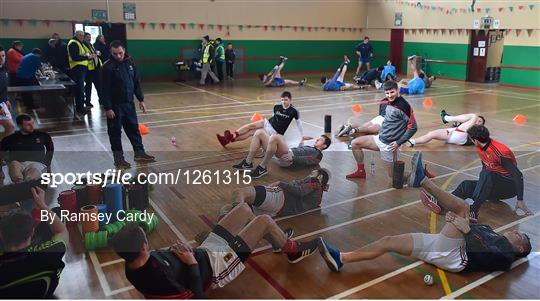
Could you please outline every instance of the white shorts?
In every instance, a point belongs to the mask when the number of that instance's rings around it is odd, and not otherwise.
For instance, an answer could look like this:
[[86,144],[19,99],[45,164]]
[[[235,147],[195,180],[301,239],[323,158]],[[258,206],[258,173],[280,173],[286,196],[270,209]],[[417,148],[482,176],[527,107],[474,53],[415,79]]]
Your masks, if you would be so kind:
[[280,157],[273,156],[272,159],[273,161],[281,167],[289,167],[293,164],[293,160],[289,160],[289,158],[293,158],[294,156],[293,152],[289,149],[288,153],[287,154]]
[[229,245],[225,239],[212,232],[210,232],[208,236],[199,247],[205,249],[208,255],[210,264],[213,272],[211,287],[214,288],[223,287],[235,279],[245,268],[245,267],[236,253]]
[[269,136],[274,135],[272,134],[277,134],[277,133],[273,127],[266,118],[265,120],[264,118],[264,129]]
[[[389,145],[384,143],[379,139],[379,135],[372,136],[375,143],[379,149],[381,158],[384,161],[388,162],[392,162],[394,161],[393,154],[394,156],[393,151],[389,150]],[[401,149],[401,145],[397,150],[397,157],[399,158],[400,153]]]
[[468,136],[467,132],[465,132],[457,128],[450,128],[446,129],[448,136],[447,143],[450,144],[462,145],[466,144],[468,137]]
[[383,120],[384,122],[384,117],[380,115],[377,116],[371,120],[370,121],[370,122],[379,126],[379,127],[382,126]]
[[0,103],[0,108],[2,108],[2,109],[5,114],[6,115],[0,115],[0,120],[12,120],[11,112],[10,111],[6,103],[7,102],[4,102]]
[[413,233],[413,250],[412,255],[425,262],[436,266],[447,271],[454,272],[460,272],[466,267],[468,259],[465,248],[465,240],[462,238],[458,239],[446,237],[444,234]]
[[254,206],[254,210],[257,215],[261,215],[266,214],[272,217],[276,217],[283,207],[285,202],[285,196],[282,188],[278,187],[274,187],[264,186],[266,192],[264,202],[258,207]]

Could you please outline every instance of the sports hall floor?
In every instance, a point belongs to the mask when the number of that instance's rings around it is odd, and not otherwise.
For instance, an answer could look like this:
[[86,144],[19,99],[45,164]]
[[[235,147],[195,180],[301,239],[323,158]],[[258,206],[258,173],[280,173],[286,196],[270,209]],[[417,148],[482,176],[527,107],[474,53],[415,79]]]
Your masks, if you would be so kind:
[[[534,252],[527,258],[516,262],[513,269],[500,275],[479,273],[463,274],[442,273],[432,266],[391,253],[373,261],[346,265],[340,273],[331,273],[317,253],[297,264],[289,264],[283,255],[270,253],[263,244],[248,262],[246,270],[232,283],[223,289],[212,291],[208,297],[233,299],[330,298],[509,298],[513,299],[540,298],[540,259],[538,251],[540,244],[540,100],[538,92],[445,80],[436,81],[424,96],[406,96],[414,109],[419,128],[416,136],[443,127],[438,112],[444,108],[451,114],[474,112],[485,116],[492,136],[508,145],[514,150],[525,179],[525,200],[530,209],[537,213],[530,217],[518,216],[512,211],[516,199],[500,202],[488,202],[481,208],[480,221],[500,231],[517,228],[527,232],[531,239]],[[139,167],[141,171],[165,172],[178,170],[225,170],[244,157],[249,141],[234,144],[225,149],[218,144],[214,134],[227,129],[234,129],[248,122],[253,113],[258,112],[268,118],[283,89],[263,88],[256,79],[242,79],[220,86],[197,87],[192,84],[160,83],[144,83],[145,98],[150,112],[138,117],[151,131],[142,138],[148,152],[157,156],[158,162]],[[431,214],[420,202],[418,189],[393,190],[378,158],[375,154],[376,171],[365,180],[346,181],[345,175],[355,169],[354,159],[345,142],[333,139],[333,145],[326,153],[320,165],[331,170],[330,190],[323,196],[322,208],[296,216],[278,219],[279,226],[295,228],[295,239],[306,240],[322,236],[340,249],[352,250],[385,236],[410,232],[438,231],[443,225],[441,218]],[[113,167],[104,115],[98,108],[82,120],[74,119],[71,111],[61,99],[44,98],[41,109],[36,114],[39,126],[53,135],[56,151],[53,172],[102,171]],[[220,207],[231,202],[231,189],[243,185],[179,185],[156,185],[150,195],[152,208],[159,215],[158,229],[148,236],[152,248],[163,248],[178,240],[193,242],[196,233],[210,229]],[[67,264],[55,294],[60,298],[143,298],[125,279],[123,262],[110,251],[85,252],[78,229],[73,227],[70,231],[70,249],[65,258]],[[352,118],[362,122],[370,120],[378,111],[377,101],[383,98],[382,91],[323,92],[316,77],[310,77],[311,83],[304,87],[291,87],[294,106],[299,110],[307,134],[315,138],[323,132],[323,115],[332,114],[333,129],[353,116],[351,109],[353,104],[361,104],[363,109],[360,115]],[[474,147],[450,146],[437,141],[414,149],[404,147],[402,157],[406,162],[406,170],[410,168],[410,158],[414,151],[421,150],[430,170],[437,175],[435,181],[446,190],[452,190],[463,180],[476,178],[481,168]],[[304,177],[310,170],[290,171],[271,165],[269,175],[253,182],[261,184]],[[299,141],[299,135],[294,122],[285,137],[292,147]],[[525,115],[527,123],[523,125],[514,124],[511,119],[518,113]],[[426,287],[422,278],[428,273],[434,275],[435,285]],[[421,104],[426,96],[433,98],[433,106],[427,109]],[[60,187],[49,193],[52,203],[60,191],[69,187]],[[171,135],[177,137],[178,147],[171,146]],[[124,136],[125,149],[132,150]],[[132,163],[132,154],[126,157]]]

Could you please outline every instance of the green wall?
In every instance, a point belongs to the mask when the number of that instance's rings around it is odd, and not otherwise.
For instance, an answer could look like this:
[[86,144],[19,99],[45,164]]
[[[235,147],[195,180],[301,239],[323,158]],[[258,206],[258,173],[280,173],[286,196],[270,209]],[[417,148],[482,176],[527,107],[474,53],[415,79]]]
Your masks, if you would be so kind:
[[[540,68],[540,47],[528,46],[504,46],[503,53],[503,65],[512,66],[518,66]],[[503,68],[501,71],[501,76],[500,83],[521,86],[540,88],[540,71],[536,70],[524,70],[509,68]]]
[[402,69],[406,71],[407,57],[413,55],[418,55],[428,59],[456,62],[464,62],[464,64],[449,64],[429,62],[427,66],[427,73],[431,75],[463,80],[466,80],[466,66],[468,45],[464,44],[451,44],[431,43],[409,42],[404,42],[403,55],[404,59]]
[[[256,74],[268,72],[276,62],[280,55],[291,57],[283,72],[330,71],[338,67],[342,61],[342,55],[348,55],[354,63],[350,66],[356,68],[357,64],[354,48],[359,41],[324,41],[314,40],[302,41],[280,40],[224,40],[224,44],[231,42],[237,51],[237,57],[246,57],[245,66],[236,66],[240,73]],[[199,40],[129,40],[128,45],[130,54],[139,62],[143,76],[162,76],[174,75],[173,62],[180,57],[180,48],[194,49],[199,47]],[[374,59],[374,65],[382,64],[388,55],[389,42],[381,41],[372,41],[376,54],[383,56]],[[244,64],[239,59],[236,64]],[[192,57],[185,57],[181,59],[189,59]]]

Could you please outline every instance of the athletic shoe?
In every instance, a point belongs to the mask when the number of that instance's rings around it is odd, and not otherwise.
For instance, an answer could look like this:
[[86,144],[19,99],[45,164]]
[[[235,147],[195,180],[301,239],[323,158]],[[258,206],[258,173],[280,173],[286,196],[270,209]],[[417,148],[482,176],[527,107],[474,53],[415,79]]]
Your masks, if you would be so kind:
[[216,136],[220,144],[224,147],[229,143],[229,139],[227,139],[227,137],[219,135],[220,134],[216,134]]
[[[287,228],[284,230],[283,231],[287,237],[287,239],[291,239],[294,234],[294,230],[291,228]],[[279,247],[273,247],[273,253],[278,253],[282,252],[282,249]]]
[[444,117],[448,115],[449,115],[444,109],[442,111],[441,109],[440,115],[443,123],[446,124],[449,122],[447,121],[446,121]]
[[425,178],[425,174],[422,159],[422,153],[418,151],[413,155],[412,161],[411,159],[412,166],[412,170],[409,178],[408,185],[410,187],[420,187],[420,185],[421,181]]
[[423,204],[430,209],[433,213],[438,214],[440,214],[442,210],[437,201],[435,197],[426,191],[422,189],[421,193],[420,194],[420,198]]
[[350,135],[350,131],[352,130],[352,125],[348,124],[344,125],[343,125],[340,131],[339,131],[337,136],[340,137],[342,137]]
[[127,169],[131,168],[131,164],[124,159],[123,158],[121,159],[115,160],[114,164],[116,168],[121,169]]
[[411,55],[413,56],[410,56],[406,59],[410,60],[412,60],[417,56],[415,55]]
[[320,254],[326,263],[329,269],[334,272],[338,272],[343,266],[343,263],[341,259],[341,253],[336,249],[326,242],[321,238],[319,238],[318,243],[318,247]]
[[282,62],[289,60],[288,59],[288,58],[284,56],[281,56],[279,57]]
[[426,177],[430,179],[435,177],[435,175],[428,171],[427,166],[427,164],[425,164],[424,167],[424,172]]
[[232,142],[234,140],[234,136],[233,135],[229,130],[225,130],[224,133],[224,137],[230,142]]
[[410,148],[413,148],[415,145],[411,140],[407,140],[406,142]]
[[299,86],[304,86],[307,81],[307,78],[302,79],[299,83]]
[[145,153],[139,153],[141,154],[136,154],[134,157],[134,161],[139,162],[151,162],[155,161],[155,157],[147,154]]
[[364,170],[358,170],[353,173],[346,175],[346,178],[366,178],[366,171]]
[[262,167],[263,166],[258,165],[255,169],[251,170],[250,175],[251,178],[253,179],[257,179],[262,177],[269,173],[267,169]]
[[349,58],[346,56],[344,56],[344,64],[349,64],[350,62]]
[[307,242],[297,242],[297,252],[290,254],[287,255],[289,263],[297,263],[315,253],[318,248],[318,240],[320,239],[314,239],[314,240]]
[[375,80],[375,84],[374,82],[376,89],[378,89],[378,90],[382,88],[383,84],[377,80]]
[[251,169],[253,168],[253,164],[251,163],[247,163],[245,159],[238,164],[232,166],[233,168],[243,170]]

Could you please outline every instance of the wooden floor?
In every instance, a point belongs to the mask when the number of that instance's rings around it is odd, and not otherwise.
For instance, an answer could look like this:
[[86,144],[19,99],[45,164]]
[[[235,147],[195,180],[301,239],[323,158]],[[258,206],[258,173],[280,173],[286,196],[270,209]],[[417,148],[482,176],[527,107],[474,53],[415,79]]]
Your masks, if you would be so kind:
[[[534,252],[526,259],[518,262],[512,270],[500,275],[479,273],[463,274],[441,273],[432,266],[394,254],[388,254],[373,261],[348,265],[339,273],[331,273],[317,254],[297,264],[288,264],[284,255],[267,252],[264,245],[250,260],[245,271],[228,287],[208,293],[211,298],[249,299],[310,298],[463,298],[540,298],[540,257],[536,257],[540,245],[539,214],[529,217],[518,216],[512,211],[516,199],[487,204],[482,207],[480,221],[500,231],[518,228],[530,234]],[[263,89],[255,79],[243,79],[221,86],[195,87],[190,84],[160,83],[144,83],[149,113],[139,118],[151,131],[142,138],[148,152],[157,156],[158,162],[140,167],[138,171],[175,172],[179,170],[225,170],[245,156],[249,140],[224,149],[216,142],[215,133],[236,128],[248,122],[251,115],[257,111],[268,118],[283,89]],[[427,232],[442,228],[443,222],[420,204],[418,189],[393,190],[376,154],[376,172],[365,180],[346,181],[345,175],[355,169],[355,162],[346,142],[334,139],[332,147],[326,151],[321,166],[331,169],[330,191],[324,195],[321,209],[278,220],[279,226],[295,228],[295,239],[306,240],[321,236],[342,250],[352,250],[385,236],[410,232]],[[438,80],[425,94],[433,99],[433,107],[425,108],[422,104],[424,96],[405,97],[414,108],[419,128],[417,136],[442,126],[438,112],[443,108],[452,114],[474,112],[485,116],[492,136],[510,146],[515,152],[525,179],[525,201],[534,212],[540,211],[540,134],[540,100],[537,92],[442,80]],[[71,109],[58,99],[45,99],[44,108],[36,112],[39,127],[48,131],[54,136],[56,151],[53,167],[55,172],[102,171],[113,167],[104,115],[95,107],[92,114],[80,120],[73,118]],[[188,185],[184,182],[174,185],[155,185],[151,195],[151,204],[160,221],[156,230],[149,237],[152,248],[162,248],[177,240],[192,241],[197,233],[208,230],[220,207],[230,202],[232,189],[243,185]],[[130,285],[123,274],[124,264],[110,251],[84,252],[79,229],[70,229],[70,248],[65,260],[67,264],[56,293],[59,298],[142,298]],[[307,87],[291,87],[294,106],[299,110],[307,134],[316,137],[323,132],[323,115],[332,114],[334,128],[352,117],[352,104],[361,104],[363,109],[360,115],[351,118],[362,122],[370,120],[378,113],[377,101],[384,96],[380,91],[323,92],[314,76]],[[441,142],[433,142],[417,149],[423,151],[425,160],[437,177],[435,181],[445,189],[452,190],[463,180],[476,178],[481,168],[474,147],[447,146]],[[270,164],[270,174],[254,183],[261,184],[307,176],[309,170],[289,171]],[[299,141],[299,135],[294,122],[285,137],[291,146]],[[519,112],[527,117],[526,125],[513,124],[512,119]],[[432,286],[423,285],[423,276],[428,273],[434,275],[436,284]],[[413,150],[405,146],[403,155],[408,170]],[[60,191],[68,187],[60,187],[48,193],[52,203]],[[171,146],[171,136],[177,137],[178,147]],[[124,147],[131,151],[130,143],[125,138]]]

